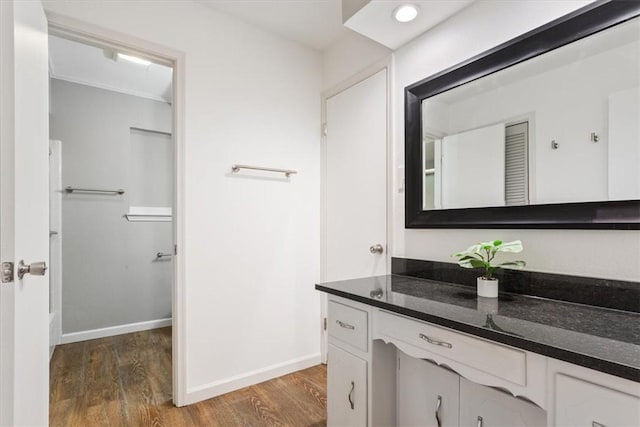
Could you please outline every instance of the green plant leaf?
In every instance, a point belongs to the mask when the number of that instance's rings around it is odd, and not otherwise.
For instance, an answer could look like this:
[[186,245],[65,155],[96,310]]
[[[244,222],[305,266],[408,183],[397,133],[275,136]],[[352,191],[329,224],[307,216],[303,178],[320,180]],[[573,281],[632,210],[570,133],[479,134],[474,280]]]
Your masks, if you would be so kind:
[[519,261],[513,261],[502,263],[497,266],[502,267],[508,266],[511,267],[518,269],[520,269],[526,266],[526,262],[521,260],[517,260]]
[[458,263],[461,267],[466,268],[485,268],[486,263],[483,261],[470,257],[467,258],[462,260],[457,261],[459,262]]
[[481,261],[484,261],[477,255],[474,254],[470,255],[465,255],[464,257],[460,258],[460,261],[469,259],[473,259]]
[[470,262],[469,260],[464,260],[466,261],[459,261],[458,264],[460,267],[470,269],[474,268],[474,267]]
[[493,243],[494,246],[497,247],[502,245],[503,243],[503,241],[499,240],[494,240]]
[[503,252],[519,253],[523,250],[523,246],[521,241],[519,240],[515,240],[517,241],[507,242],[509,243],[504,243],[499,247],[498,251]]
[[476,268],[487,268],[485,267],[489,264],[487,262],[474,259],[470,259],[468,260],[471,265]]

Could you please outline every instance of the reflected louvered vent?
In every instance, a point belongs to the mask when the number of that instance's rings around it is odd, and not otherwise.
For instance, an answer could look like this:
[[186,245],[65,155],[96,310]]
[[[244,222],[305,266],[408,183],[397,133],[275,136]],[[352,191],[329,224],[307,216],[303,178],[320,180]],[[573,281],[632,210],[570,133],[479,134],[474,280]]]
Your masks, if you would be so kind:
[[528,143],[528,123],[524,122],[506,127],[505,152],[505,199],[507,206],[520,205],[524,205],[528,204],[528,161],[527,157]]

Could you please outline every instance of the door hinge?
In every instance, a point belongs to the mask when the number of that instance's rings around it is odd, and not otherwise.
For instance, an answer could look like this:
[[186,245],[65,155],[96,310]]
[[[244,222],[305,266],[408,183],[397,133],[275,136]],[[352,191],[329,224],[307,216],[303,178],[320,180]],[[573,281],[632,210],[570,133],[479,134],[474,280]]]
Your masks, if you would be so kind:
[[174,244],[174,255],[177,255],[178,251],[177,250],[177,244]]
[[14,263],[12,262],[3,262],[2,265],[2,273],[1,282],[4,283],[10,283],[14,281]]
[[327,320],[326,316],[323,320],[323,330],[326,331],[327,329]]
[[322,136],[327,136],[328,132],[328,128],[327,123],[323,123],[322,128]]

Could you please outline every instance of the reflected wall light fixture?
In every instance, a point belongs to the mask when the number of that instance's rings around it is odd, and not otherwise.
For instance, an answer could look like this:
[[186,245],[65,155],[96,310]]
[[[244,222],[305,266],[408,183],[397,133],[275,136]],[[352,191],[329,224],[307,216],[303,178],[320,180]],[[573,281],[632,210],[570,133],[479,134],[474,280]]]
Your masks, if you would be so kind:
[[144,66],[148,66],[151,65],[151,61],[134,56],[126,54],[121,53],[117,53],[116,56],[116,60],[122,60]]

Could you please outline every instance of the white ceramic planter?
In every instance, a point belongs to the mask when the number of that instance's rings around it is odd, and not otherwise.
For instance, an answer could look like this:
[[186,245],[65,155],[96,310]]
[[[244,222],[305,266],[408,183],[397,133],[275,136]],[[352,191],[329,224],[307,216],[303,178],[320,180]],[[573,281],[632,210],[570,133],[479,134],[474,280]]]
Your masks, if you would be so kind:
[[498,279],[494,279],[488,280],[478,276],[477,281],[477,295],[481,297],[490,298],[498,298],[498,283],[499,283]]

